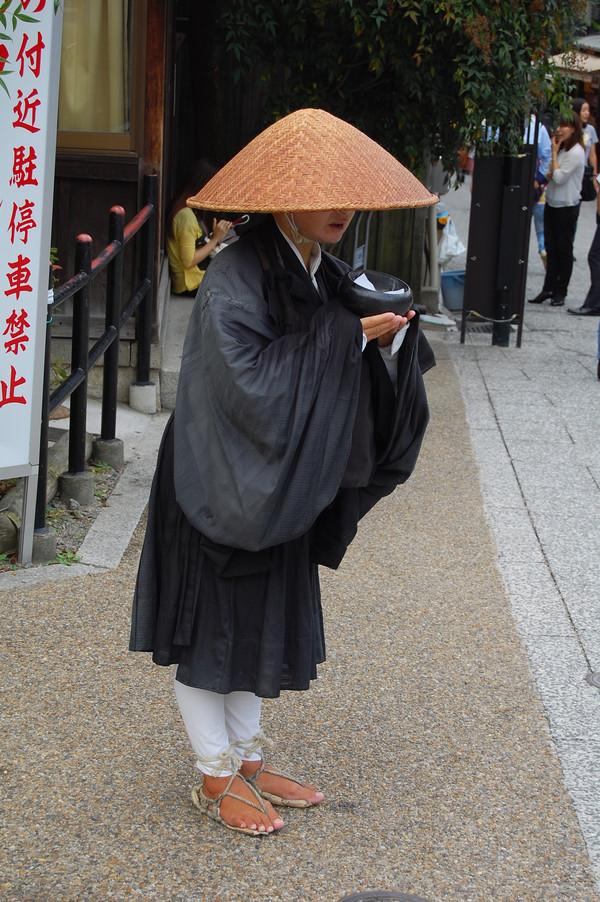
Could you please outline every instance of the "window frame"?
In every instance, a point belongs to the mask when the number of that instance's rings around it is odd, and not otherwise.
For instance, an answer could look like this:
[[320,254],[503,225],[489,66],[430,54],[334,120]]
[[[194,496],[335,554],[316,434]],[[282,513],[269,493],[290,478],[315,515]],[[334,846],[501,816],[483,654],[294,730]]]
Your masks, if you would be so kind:
[[147,0],[131,0],[131,21],[129,26],[132,37],[130,48],[131,66],[130,128],[128,132],[73,131],[65,130],[57,130],[57,151],[78,151],[88,153],[139,154],[143,137],[146,52],[147,14]]

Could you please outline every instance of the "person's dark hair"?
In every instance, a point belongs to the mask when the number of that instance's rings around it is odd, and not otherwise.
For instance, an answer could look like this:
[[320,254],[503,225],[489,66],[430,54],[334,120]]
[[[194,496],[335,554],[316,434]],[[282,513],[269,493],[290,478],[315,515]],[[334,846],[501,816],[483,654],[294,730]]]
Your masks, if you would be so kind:
[[582,108],[584,104],[589,102],[584,98],[579,97],[573,99],[571,105],[574,112],[579,116]]
[[559,122],[559,126],[569,126],[574,129],[573,134],[568,137],[562,144],[563,149],[568,150],[572,149],[578,142],[583,148],[583,133],[581,121],[577,112],[572,112],[574,113],[562,116]]
[[[187,198],[197,193],[202,186],[207,183],[217,171],[216,167],[206,159],[201,159],[195,161],[192,165],[190,172],[180,192],[174,201],[169,212],[167,223],[168,234],[171,234],[173,218],[182,209],[186,207]],[[204,211],[194,211],[200,220],[204,219]]]

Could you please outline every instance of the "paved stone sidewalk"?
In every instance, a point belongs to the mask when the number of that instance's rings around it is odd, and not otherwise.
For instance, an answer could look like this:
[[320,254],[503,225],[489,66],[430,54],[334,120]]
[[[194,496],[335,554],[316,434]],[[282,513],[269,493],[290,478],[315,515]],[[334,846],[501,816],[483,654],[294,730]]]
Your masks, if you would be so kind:
[[[458,348],[439,342],[439,365],[428,377],[433,419],[417,474],[370,514],[340,571],[322,574],[329,660],[309,693],[290,693],[266,705],[265,728],[275,741],[274,763],[313,778],[327,793],[329,803],[318,810],[286,812],[287,826],[280,836],[257,840],[232,834],[199,817],[188,798],[195,770],[172,698],[171,674],[126,651],[130,604],[141,534],[138,530],[120,566],[59,582],[28,586],[0,581],[0,618],[3,630],[3,751],[2,897],[10,900],[151,899],[164,900],[332,902],[359,888],[397,888],[429,899],[474,902],[599,902],[585,844],[553,740],[554,725],[538,696],[497,564],[497,551],[490,535],[458,382],[449,355],[459,360],[461,372],[488,366]],[[558,469],[565,484],[569,459],[560,457]],[[513,566],[541,568],[544,562],[526,559]],[[582,700],[578,725],[589,715]],[[540,661],[548,646],[540,637]]]
[[[522,349],[492,348],[490,337],[472,336],[462,349],[453,337],[452,357],[459,373],[487,512],[498,547],[500,568],[510,597],[513,613],[524,642],[568,786],[600,881],[600,690],[585,682],[586,675],[600,669],[600,384],[596,377],[596,334],[600,318],[574,316],[547,305],[526,305]],[[582,204],[575,245],[576,258],[569,294],[572,306],[580,306],[590,282],[586,256],[595,230],[595,204]],[[443,198],[466,240],[470,193],[467,186]],[[533,233],[530,248],[527,297],[533,297],[542,287],[543,271]]]

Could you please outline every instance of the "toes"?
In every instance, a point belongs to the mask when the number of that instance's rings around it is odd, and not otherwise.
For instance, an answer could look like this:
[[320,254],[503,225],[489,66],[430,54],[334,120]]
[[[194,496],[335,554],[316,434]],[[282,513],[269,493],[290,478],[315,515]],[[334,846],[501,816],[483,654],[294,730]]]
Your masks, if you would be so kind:
[[284,822],[278,813],[270,803],[265,800],[265,811],[266,815],[269,819],[275,830],[279,830],[284,826]]

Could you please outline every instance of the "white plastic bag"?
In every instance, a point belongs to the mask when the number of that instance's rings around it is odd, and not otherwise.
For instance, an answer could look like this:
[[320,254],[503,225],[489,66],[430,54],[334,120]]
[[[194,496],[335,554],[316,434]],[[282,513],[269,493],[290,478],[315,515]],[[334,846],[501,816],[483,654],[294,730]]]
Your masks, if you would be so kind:
[[466,249],[459,237],[452,219],[448,219],[448,221],[444,228],[438,247],[438,263],[443,267],[454,257],[459,256],[465,253]]

